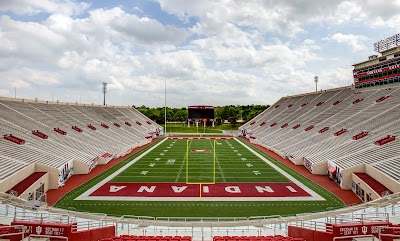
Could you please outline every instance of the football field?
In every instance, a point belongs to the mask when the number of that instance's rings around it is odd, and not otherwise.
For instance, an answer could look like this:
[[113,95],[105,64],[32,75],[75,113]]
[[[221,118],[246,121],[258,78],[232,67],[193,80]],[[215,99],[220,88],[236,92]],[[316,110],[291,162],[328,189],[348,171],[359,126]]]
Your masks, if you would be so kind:
[[[132,215],[163,216],[239,216],[245,212],[246,216],[275,215],[284,215],[339,207],[344,204],[333,195],[301,176],[240,140],[232,138],[167,138],[159,141],[152,146],[112,168],[66,196],[56,204],[60,207],[72,207],[77,210],[103,212],[113,215],[127,214]],[[112,209],[106,208],[113,205]],[[214,211],[218,207],[218,212]]]
[[278,172],[259,158],[252,154],[243,146],[232,138],[231,140],[201,139],[180,140],[169,139],[132,165],[117,176],[111,181],[118,182],[168,182],[191,183],[240,182],[283,182],[288,180]]

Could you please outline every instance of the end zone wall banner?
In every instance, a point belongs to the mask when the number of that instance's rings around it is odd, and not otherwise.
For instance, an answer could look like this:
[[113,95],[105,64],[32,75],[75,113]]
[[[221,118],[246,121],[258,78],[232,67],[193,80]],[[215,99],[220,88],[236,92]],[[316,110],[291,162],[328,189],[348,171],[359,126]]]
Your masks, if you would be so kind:
[[59,187],[63,186],[66,181],[73,175],[73,160],[71,160],[66,163],[58,168],[58,187]]

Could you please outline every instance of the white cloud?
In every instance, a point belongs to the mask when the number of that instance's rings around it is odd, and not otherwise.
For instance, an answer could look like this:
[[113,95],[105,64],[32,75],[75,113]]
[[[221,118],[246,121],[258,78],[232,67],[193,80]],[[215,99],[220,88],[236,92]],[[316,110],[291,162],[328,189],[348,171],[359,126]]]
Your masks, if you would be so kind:
[[[51,92],[60,100],[69,101],[101,102],[101,82],[109,82],[108,102],[113,104],[124,105],[128,104],[158,106],[163,106],[164,78],[167,78],[169,106],[186,106],[192,104],[271,104],[282,96],[307,92],[314,90],[313,76],[320,75],[320,85],[323,89],[345,85],[351,76],[351,63],[365,59],[368,51],[372,51],[371,39],[380,31],[388,32],[386,28],[400,21],[399,1],[385,1],[380,6],[376,1],[346,0],[332,1],[328,0],[236,1],[232,0],[214,1],[159,0],[162,14],[134,6],[127,12],[120,6],[105,5],[96,1],[98,8],[88,7],[92,4],[69,0],[41,0],[37,1],[17,0],[0,1],[0,75],[0,95],[11,95],[7,90],[17,87],[19,96],[26,98],[51,98]],[[346,48],[335,48],[339,45],[346,45]]]
[[367,50],[368,49],[364,42],[369,39],[365,36],[361,35],[346,34],[338,33],[334,33],[329,39],[328,37],[328,41],[330,39],[342,44],[349,46],[353,52],[362,52]]
[[43,12],[51,14],[56,13],[67,15],[76,15],[81,13],[90,7],[90,4],[83,2],[79,3],[73,0],[33,0],[35,1],[27,0],[2,0],[0,3],[0,11],[4,12],[9,11],[19,15],[35,15]]

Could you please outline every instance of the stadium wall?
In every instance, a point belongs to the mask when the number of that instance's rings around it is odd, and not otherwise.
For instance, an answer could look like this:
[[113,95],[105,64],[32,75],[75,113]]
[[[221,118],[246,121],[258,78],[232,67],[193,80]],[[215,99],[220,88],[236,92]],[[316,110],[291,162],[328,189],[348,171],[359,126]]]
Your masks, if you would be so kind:
[[35,163],[35,171],[38,172],[48,172],[49,176],[48,183],[48,189],[58,189],[58,180],[59,172],[57,168],[55,168],[43,165],[44,164]]
[[[370,194],[370,196],[372,199],[373,200],[380,198],[381,196],[376,192],[366,183],[363,180],[353,173],[352,176],[352,181],[353,181],[358,184],[360,188],[364,190],[365,194]],[[355,189],[353,189],[353,192],[355,192]]]
[[85,163],[81,161],[77,160],[73,160],[73,175],[86,174],[90,173],[89,172],[89,166]]
[[394,193],[400,192],[400,185],[397,183],[399,182],[395,180],[383,173],[373,167],[369,165],[365,165],[365,173],[366,173],[373,178],[379,182]]
[[312,166],[312,174],[317,175],[327,175],[328,173],[327,169],[328,167],[327,161],[324,161],[317,163]]
[[[19,197],[23,199],[28,200],[29,196],[30,193],[34,193],[37,189],[39,189],[42,184],[44,184],[44,190],[45,194],[48,190],[49,182],[49,176],[47,172],[45,175],[44,175],[40,178],[27,189],[21,194],[19,194]],[[40,197],[35,197],[35,199],[39,198]]]
[[352,188],[352,176],[353,172],[358,172],[365,173],[365,166],[364,164],[360,164],[360,165],[353,167],[348,168],[340,171],[341,175],[340,182],[339,184],[341,188],[347,190],[351,190]]
[[15,173],[1,182],[0,183],[0,192],[6,192],[16,185],[17,184],[35,172],[35,164],[32,164]]

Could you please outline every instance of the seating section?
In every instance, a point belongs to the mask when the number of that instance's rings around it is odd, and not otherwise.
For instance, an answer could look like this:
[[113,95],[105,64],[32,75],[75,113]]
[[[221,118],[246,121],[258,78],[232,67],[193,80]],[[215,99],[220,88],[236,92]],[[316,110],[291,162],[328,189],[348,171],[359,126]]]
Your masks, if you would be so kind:
[[192,237],[188,236],[146,236],[126,235],[122,235],[120,236],[119,236],[108,238],[101,239],[101,241],[191,241],[192,239]]
[[[40,163],[51,167],[58,168],[71,160],[81,161],[89,166],[94,158],[99,157],[106,153],[116,155],[132,148],[145,141],[150,133],[154,133],[156,129],[161,127],[134,109],[125,107],[113,107],[87,106],[72,104],[53,104],[42,102],[0,99],[0,135],[5,138],[0,138],[0,181],[33,163]],[[140,126],[136,125],[129,125],[125,123],[135,123],[138,122],[145,123]]]
[[270,236],[217,236],[213,237],[213,241],[306,241],[302,238],[295,238],[286,236],[278,235],[272,235]]
[[[400,141],[395,137],[399,135],[400,115],[400,88],[366,90],[362,92],[357,92],[349,87],[341,88],[293,96],[283,97],[269,108],[239,129],[239,134],[251,139],[250,135],[257,138],[256,141],[261,145],[274,151],[284,157],[288,157],[297,164],[304,164],[313,174],[327,174],[327,164],[329,160],[342,170],[354,167],[363,164],[369,164],[389,176],[399,181],[399,175],[393,171],[394,167],[400,167],[397,162],[400,158]],[[279,128],[287,124],[293,128]]]

